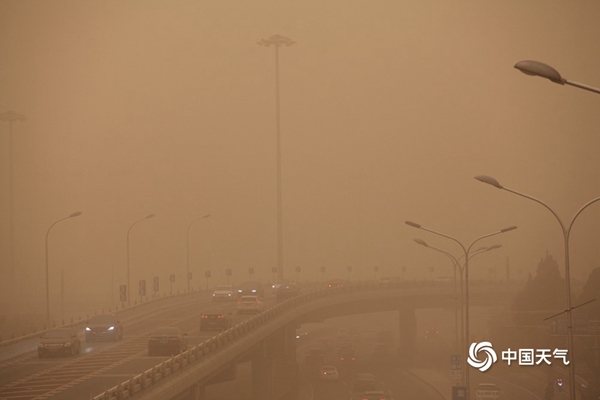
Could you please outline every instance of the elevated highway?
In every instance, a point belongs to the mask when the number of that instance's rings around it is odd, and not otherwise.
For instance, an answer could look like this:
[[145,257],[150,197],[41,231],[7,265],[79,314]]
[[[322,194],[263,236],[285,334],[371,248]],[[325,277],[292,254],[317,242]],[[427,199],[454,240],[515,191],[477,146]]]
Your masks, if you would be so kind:
[[[95,397],[94,400],[123,398],[135,396],[140,399],[203,399],[204,387],[210,384],[234,378],[236,364],[245,361],[252,361],[253,397],[257,399],[281,399],[295,387],[297,374],[295,343],[295,328],[305,322],[315,322],[337,316],[383,311],[398,311],[400,331],[400,356],[409,359],[415,347],[416,321],[415,310],[421,308],[451,308],[455,303],[453,286],[449,285],[425,285],[419,286],[403,284],[359,283],[340,288],[314,290],[274,306],[262,313],[248,319],[181,354],[163,362],[125,382]],[[489,305],[501,303],[504,298],[504,289],[492,286],[473,286],[471,293],[471,305]]]

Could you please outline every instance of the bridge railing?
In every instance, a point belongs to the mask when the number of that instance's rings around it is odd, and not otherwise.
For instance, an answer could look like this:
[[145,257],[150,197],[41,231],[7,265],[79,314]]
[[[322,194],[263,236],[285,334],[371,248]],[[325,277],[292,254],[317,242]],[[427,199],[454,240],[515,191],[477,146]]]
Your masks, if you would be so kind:
[[430,282],[414,284],[416,282],[359,282],[340,287],[319,289],[306,292],[277,304],[270,308],[189,349],[173,357],[94,397],[93,400],[111,400],[128,398],[154,385],[161,383],[166,377],[219,351],[232,341],[291,310],[299,305],[330,296],[354,293],[360,291],[405,288],[419,286],[440,286],[439,284],[434,285]]

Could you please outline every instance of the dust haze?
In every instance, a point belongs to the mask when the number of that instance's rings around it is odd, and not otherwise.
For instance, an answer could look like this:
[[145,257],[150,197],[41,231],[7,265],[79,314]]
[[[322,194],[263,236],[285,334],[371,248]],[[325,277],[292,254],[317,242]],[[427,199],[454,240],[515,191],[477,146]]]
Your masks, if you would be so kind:
[[[600,194],[598,159],[600,115],[598,95],[524,75],[512,67],[516,62],[531,59],[553,65],[564,77],[599,87],[600,2],[525,1],[272,1],[4,1],[0,3],[0,112],[15,111],[28,119],[12,123],[0,124],[1,315],[44,316],[47,260],[52,318],[113,306],[118,302],[119,286],[126,283],[128,243],[132,293],[136,293],[138,280],[159,277],[162,292],[185,291],[188,248],[193,290],[226,283],[225,269],[232,269],[231,283],[273,280],[271,269],[277,265],[277,215],[275,93],[275,52],[256,43],[278,33],[296,42],[279,50],[280,84],[284,276],[305,281],[336,278],[365,279],[402,275],[418,281],[452,274],[450,262],[413,242],[416,237],[459,256],[462,250],[453,242],[404,225],[407,219],[467,242],[514,224],[520,228],[481,243],[503,247],[472,262],[472,279],[503,279],[508,265],[512,277],[524,280],[547,251],[562,261],[563,243],[559,225],[549,212],[539,205],[473,180],[476,175],[489,174],[506,186],[546,201],[567,223],[582,205]],[[599,259],[597,242],[600,206],[592,206],[580,216],[571,236],[571,270],[574,283],[585,280]],[[10,155],[12,151],[12,238],[10,226]],[[52,223],[79,210],[83,215],[56,223],[45,238]],[[151,213],[154,217],[131,225]]]

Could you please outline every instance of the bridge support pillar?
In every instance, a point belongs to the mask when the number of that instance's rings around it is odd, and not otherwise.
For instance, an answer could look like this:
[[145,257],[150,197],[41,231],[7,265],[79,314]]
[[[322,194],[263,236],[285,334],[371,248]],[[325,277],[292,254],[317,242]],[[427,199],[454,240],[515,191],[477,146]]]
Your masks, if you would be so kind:
[[399,311],[399,340],[398,353],[399,359],[402,364],[411,364],[414,356],[416,345],[417,321],[415,313],[415,308],[411,307],[402,307]]
[[264,351],[259,351],[252,359],[252,400],[273,400],[272,392],[273,378],[273,360],[264,353]]
[[204,400],[205,398],[205,389],[204,387],[199,385],[200,384],[195,384],[190,388],[189,399],[190,400]]
[[252,400],[276,400],[289,398],[289,394],[297,387],[298,379],[298,369],[296,361],[295,325],[290,325],[285,327],[263,342],[261,346],[252,359]]

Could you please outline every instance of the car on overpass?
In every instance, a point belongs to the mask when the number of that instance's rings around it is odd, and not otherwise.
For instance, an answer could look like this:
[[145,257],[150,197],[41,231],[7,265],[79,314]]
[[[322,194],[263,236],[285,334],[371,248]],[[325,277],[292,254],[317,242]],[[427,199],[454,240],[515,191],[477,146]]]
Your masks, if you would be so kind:
[[215,288],[212,294],[212,301],[234,301],[236,296],[234,289],[232,285],[220,285]]
[[264,307],[263,303],[258,296],[242,296],[238,302],[238,306],[237,311],[238,314],[251,313],[259,313],[263,311]]
[[237,289],[237,295],[239,299],[243,296],[257,296],[260,298],[264,298],[264,289],[263,285],[259,282],[247,282],[240,285]]
[[81,343],[76,331],[72,328],[56,328],[48,330],[45,334],[41,336],[38,345],[38,354],[39,358],[54,355],[74,355],[80,353],[81,347]]
[[96,315],[90,318],[87,322],[85,330],[85,337],[87,343],[95,340],[110,340],[117,341],[123,339],[123,326],[118,317],[114,314],[102,314],[100,315]]
[[187,333],[182,332],[178,327],[161,327],[155,329],[150,335],[148,343],[148,356],[163,355],[169,355],[178,354],[186,350],[187,350]]
[[200,331],[216,330],[223,331],[229,329],[232,325],[231,319],[228,314],[217,312],[206,312],[201,315],[200,322]]
[[293,297],[297,296],[301,293],[301,289],[299,285],[293,284],[285,284],[287,285],[282,285],[276,290],[275,295],[277,302],[283,301]]

